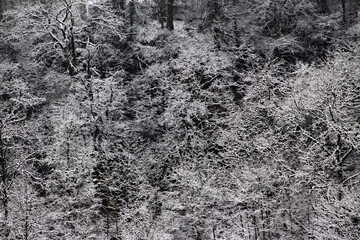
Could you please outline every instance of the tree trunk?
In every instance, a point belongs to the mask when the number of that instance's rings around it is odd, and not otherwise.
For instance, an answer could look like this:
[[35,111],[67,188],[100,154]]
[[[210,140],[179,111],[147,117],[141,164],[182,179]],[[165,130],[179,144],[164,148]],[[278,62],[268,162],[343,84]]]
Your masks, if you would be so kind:
[[1,176],[2,186],[1,192],[4,211],[4,222],[5,234],[6,240],[10,233],[8,223],[8,217],[9,213],[8,202],[9,197],[8,194],[9,181],[8,177],[8,173],[7,168],[8,170],[6,155],[5,153],[6,149],[5,143],[3,142],[2,133],[3,124],[1,121],[0,130],[0,156],[1,172],[2,178]]
[[214,40],[215,46],[219,51],[221,47],[220,38],[220,30],[218,21],[217,20],[214,24],[213,28],[214,36]]
[[254,234],[254,240],[258,240],[259,236],[259,229],[257,221],[255,214],[251,217],[253,218]]
[[[239,37],[237,19],[236,13],[234,11],[233,20],[233,34],[235,39],[234,43],[235,41],[235,46],[238,47],[240,46],[240,42]],[[237,0],[233,0],[233,8],[236,9],[237,4]]]
[[28,189],[26,184],[25,187],[25,217],[24,222],[25,220],[24,233],[24,240],[29,240],[30,236],[30,231],[29,218],[31,213],[30,212],[30,207]]
[[342,10],[342,18],[343,24],[346,24],[346,0],[341,0]]
[[5,4],[4,3],[5,0],[0,0],[0,19],[1,21],[3,17],[4,7]]
[[161,28],[164,28],[164,24],[166,21],[166,7],[165,0],[160,0],[159,7],[159,21],[161,25]]
[[76,48],[75,41],[74,30],[75,22],[74,18],[71,13],[71,20],[70,37],[70,41],[71,57],[72,55],[71,60],[72,67],[76,70],[77,63]]
[[134,19],[136,10],[135,3],[133,0],[131,0],[129,4],[129,12],[130,22],[130,26],[132,27],[134,23]]
[[173,21],[174,5],[174,0],[168,0],[167,9],[167,27],[171,32],[174,28]]

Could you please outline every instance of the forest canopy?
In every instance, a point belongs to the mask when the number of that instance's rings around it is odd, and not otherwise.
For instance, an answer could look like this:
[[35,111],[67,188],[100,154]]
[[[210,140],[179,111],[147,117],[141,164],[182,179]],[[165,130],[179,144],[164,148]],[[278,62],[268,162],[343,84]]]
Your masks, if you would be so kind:
[[0,239],[9,240],[121,240],[268,240],[277,239],[360,240],[360,44],[359,1],[355,0],[42,0],[0,0]]

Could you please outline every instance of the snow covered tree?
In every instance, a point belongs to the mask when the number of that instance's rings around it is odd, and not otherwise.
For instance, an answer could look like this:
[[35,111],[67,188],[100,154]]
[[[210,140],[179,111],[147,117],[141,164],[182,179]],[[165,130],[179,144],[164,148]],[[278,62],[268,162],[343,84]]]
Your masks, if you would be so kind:
[[70,76],[76,75],[77,69],[78,62],[77,57],[76,36],[81,29],[77,28],[79,20],[80,22],[80,13],[76,10],[78,10],[76,1],[69,1],[63,0],[62,3],[63,6],[59,6],[59,9],[53,11],[55,12],[52,20],[51,27],[49,33],[55,43],[55,47],[59,47],[61,50],[69,72]]
[[[17,205],[20,199],[24,200],[23,195],[19,193],[27,189],[36,189],[37,181],[30,178],[36,176],[36,171],[34,167],[37,161],[36,157],[38,152],[38,140],[37,140],[34,127],[29,124],[34,109],[41,108],[45,101],[45,99],[33,96],[31,88],[23,78],[26,74],[19,64],[9,65],[5,64],[0,66],[1,70],[0,83],[2,87],[0,91],[0,183],[2,223],[2,237],[9,239],[19,238],[18,234],[26,236],[30,238],[30,223],[33,219],[28,212],[22,211],[21,206]],[[36,194],[36,190],[28,192],[27,196],[34,200]],[[27,219],[25,226],[20,226],[24,220]],[[24,184],[17,184],[23,180]]]
[[[149,0],[137,1],[81,1],[23,2],[9,0],[15,9],[7,9],[0,25],[0,160],[0,239],[64,239],[158,239],[165,240],[198,239],[234,239],[255,240],[278,239],[359,239],[360,208],[358,183],[360,175],[359,157],[360,73],[359,68],[360,56],[356,41],[360,33],[360,25],[346,18],[346,24],[342,24],[341,1],[290,0],[286,1],[236,0],[192,0],[172,1]],[[166,17],[169,29],[160,29],[159,16],[165,28]],[[351,1],[346,0],[346,14],[348,18]],[[176,32],[170,22],[176,14]],[[321,3],[326,3],[328,9],[321,9]]]

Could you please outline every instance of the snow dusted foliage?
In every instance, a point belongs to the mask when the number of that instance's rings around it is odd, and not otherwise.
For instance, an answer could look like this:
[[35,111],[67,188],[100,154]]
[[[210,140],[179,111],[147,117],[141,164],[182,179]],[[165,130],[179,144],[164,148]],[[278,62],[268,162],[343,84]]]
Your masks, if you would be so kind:
[[125,240],[153,239],[160,240],[216,240],[323,239],[350,240],[360,238],[359,174],[360,100],[359,70],[360,54],[356,41],[359,25],[342,24],[340,6],[336,4],[325,13],[314,1],[289,0],[283,5],[275,1],[175,1],[174,30],[163,29],[156,19],[159,5],[154,1],[109,1],[59,1],[17,3],[4,11],[0,27],[0,238],[8,240],[52,239]]
[[[358,194],[358,188],[354,182],[354,178],[358,175],[358,165],[353,163],[359,156],[358,147],[359,139],[359,115],[355,109],[359,104],[359,83],[356,79],[359,73],[354,63],[358,57],[358,50],[354,49],[351,53],[337,53],[333,59],[320,69],[302,66],[297,73],[298,78],[294,86],[294,94],[291,105],[293,114],[292,119],[299,119],[298,128],[304,137],[302,141],[306,141],[304,152],[301,157],[301,162],[306,168],[314,170],[314,178],[311,182],[312,188],[311,192],[320,199],[313,205],[316,210],[312,219],[315,229],[314,233],[316,238],[323,239],[330,235],[335,239],[352,239],[359,236],[359,232],[353,228],[357,224],[353,214],[357,215],[358,209],[353,209],[352,199]],[[342,212],[342,220],[332,215],[334,211]],[[324,221],[328,223],[327,227],[323,226]],[[338,226],[342,226],[338,233]],[[324,220],[324,215],[329,217]]]
[[91,155],[92,151],[91,142],[88,138],[89,134],[86,121],[86,115],[80,113],[76,110],[81,108],[69,97],[67,104],[63,105],[61,104],[52,106],[49,111],[53,117],[51,120],[51,126],[54,132],[53,135],[52,144],[47,147],[48,156],[45,160],[51,168],[51,173],[47,176],[46,189],[49,201],[47,205],[48,209],[51,213],[47,219],[48,228],[47,232],[51,235],[57,235],[59,240],[65,238],[86,239],[87,236],[94,231],[90,223],[92,218],[96,218],[96,214],[91,210],[94,200],[95,191],[91,179],[91,172],[95,163]]
[[[25,236],[37,236],[36,231],[41,228],[41,224],[36,224],[35,215],[30,211],[37,209],[41,204],[42,200],[36,198],[36,190],[41,181],[36,171],[38,151],[37,146],[41,145],[41,141],[36,134],[37,123],[30,120],[31,115],[41,106],[45,103],[45,99],[34,96],[31,90],[32,86],[26,82],[23,76],[23,69],[20,64],[16,64],[12,65],[7,62],[2,62],[0,66],[1,70],[0,111],[0,149],[1,171],[1,188],[2,212],[1,236],[13,239],[18,239]],[[38,212],[40,217],[43,213],[40,209]]]

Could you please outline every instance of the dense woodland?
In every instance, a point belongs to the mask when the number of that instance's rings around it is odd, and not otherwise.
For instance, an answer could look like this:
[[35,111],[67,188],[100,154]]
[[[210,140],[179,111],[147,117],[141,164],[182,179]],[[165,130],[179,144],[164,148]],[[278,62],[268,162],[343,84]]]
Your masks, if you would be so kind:
[[67,0],[0,0],[0,239],[11,240],[295,240],[359,240],[360,235],[360,42],[359,0]]

